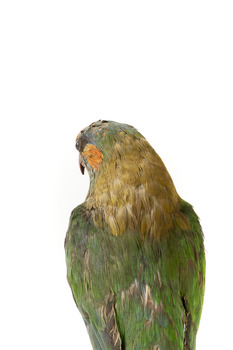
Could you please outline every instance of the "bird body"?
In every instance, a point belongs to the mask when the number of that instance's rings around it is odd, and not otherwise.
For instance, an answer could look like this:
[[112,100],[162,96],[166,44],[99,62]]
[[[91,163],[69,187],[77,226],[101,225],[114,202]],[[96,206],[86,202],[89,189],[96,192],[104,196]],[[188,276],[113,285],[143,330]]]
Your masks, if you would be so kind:
[[90,174],[90,188],[85,202],[72,211],[65,243],[67,270],[67,277],[77,306],[83,317],[94,349],[99,350],[109,349],[120,350],[141,350],[195,349],[195,341],[200,319],[204,294],[205,268],[205,259],[202,230],[198,218],[191,205],[180,198],[169,174],[161,159],[142,135],[131,126],[114,122],[98,121],[85,129],[78,135],[76,145],[80,153],[80,166],[82,173],[85,167]]

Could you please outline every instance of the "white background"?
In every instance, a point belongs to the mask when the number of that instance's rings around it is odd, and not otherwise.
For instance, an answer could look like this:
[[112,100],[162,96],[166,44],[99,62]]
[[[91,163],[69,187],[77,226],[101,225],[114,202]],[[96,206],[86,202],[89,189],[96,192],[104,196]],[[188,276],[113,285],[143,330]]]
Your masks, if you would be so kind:
[[192,204],[200,217],[205,235],[207,266],[206,291],[203,313],[197,339],[197,350],[232,348],[232,233],[232,158],[233,36],[232,1],[96,1],[20,1],[2,0],[0,6],[0,106],[1,126],[0,131],[1,173],[0,293],[1,349],[91,349],[85,327],[73,300],[66,279],[66,270],[63,244],[71,210],[85,199],[89,181],[87,173],[83,178],[79,171],[75,137],[82,128],[99,119],[109,119],[134,125],[149,141],[165,162],[180,195]]

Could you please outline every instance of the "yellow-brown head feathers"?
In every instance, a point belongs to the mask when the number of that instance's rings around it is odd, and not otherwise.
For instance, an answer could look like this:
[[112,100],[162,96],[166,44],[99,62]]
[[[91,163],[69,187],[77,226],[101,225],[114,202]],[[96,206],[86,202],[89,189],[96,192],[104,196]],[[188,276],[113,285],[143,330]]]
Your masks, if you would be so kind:
[[113,122],[108,122],[101,123],[101,121],[91,125],[82,132],[78,139],[78,148],[88,164],[92,169],[98,170],[93,181],[91,173],[91,186],[85,203],[87,208],[91,212],[94,221],[96,225],[103,228],[107,226],[114,236],[122,235],[127,231],[139,230],[143,237],[157,237],[158,239],[167,234],[173,227],[175,223],[183,229],[188,228],[189,224],[186,219],[179,214],[180,200],[172,180],[168,172],[161,159],[142,135],[134,128],[124,124],[120,124]]

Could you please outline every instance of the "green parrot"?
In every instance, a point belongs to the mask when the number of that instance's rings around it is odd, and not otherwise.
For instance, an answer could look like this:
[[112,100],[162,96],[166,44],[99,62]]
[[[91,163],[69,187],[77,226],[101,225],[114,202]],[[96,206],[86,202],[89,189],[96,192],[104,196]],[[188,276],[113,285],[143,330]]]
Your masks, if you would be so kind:
[[204,296],[205,274],[205,256],[202,230],[198,218],[191,205],[179,197],[172,180],[162,160],[143,136],[132,126],[111,121],[100,120],[92,124],[80,132],[76,139],[76,147],[79,152],[80,169],[83,175],[86,167],[90,177],[90,186],[85,202],[72,211],[65,242],[67,277],[76,304],[85,322],[93,348],[97,350],[162,350],[195,349],[196,336],[200,320]]

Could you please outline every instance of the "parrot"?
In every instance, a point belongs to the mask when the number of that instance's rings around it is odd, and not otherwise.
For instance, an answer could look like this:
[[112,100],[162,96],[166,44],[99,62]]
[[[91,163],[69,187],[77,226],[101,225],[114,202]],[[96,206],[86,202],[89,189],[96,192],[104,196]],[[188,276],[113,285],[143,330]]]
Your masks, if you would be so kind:
[[192,206],[178,195],[172,179],[162,160],[149,143],[136,128],[127,124],[104,120],[98,120],[82,130],[77,136],[75,145],[79,153],[79,164],[82,175],[87,170],[90,180],[89,189],[85,201],[71,212],[65,243],[65,254],[67,270],[67,279],[77,307],[83,318],[93,350],[192,350],[196,348],[196,337],[202,312],[205,284],[205,258],[204,237],[199,219]]

